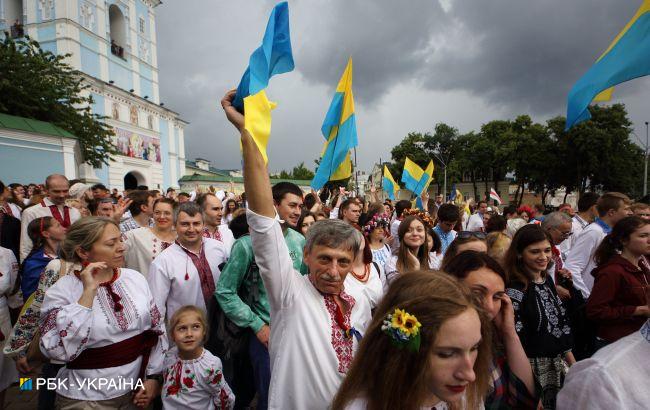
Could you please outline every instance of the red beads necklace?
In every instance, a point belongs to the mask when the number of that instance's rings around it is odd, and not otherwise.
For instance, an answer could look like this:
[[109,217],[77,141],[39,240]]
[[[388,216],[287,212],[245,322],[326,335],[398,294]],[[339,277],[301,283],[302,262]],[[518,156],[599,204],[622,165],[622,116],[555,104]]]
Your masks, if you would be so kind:
[[370,268],[370,264],[365,264],[364,271],[365,272],[361,275],[357,274],[354,270],[351,270],[352,275],[358,280],[363,283],[367,282],[369,278]]

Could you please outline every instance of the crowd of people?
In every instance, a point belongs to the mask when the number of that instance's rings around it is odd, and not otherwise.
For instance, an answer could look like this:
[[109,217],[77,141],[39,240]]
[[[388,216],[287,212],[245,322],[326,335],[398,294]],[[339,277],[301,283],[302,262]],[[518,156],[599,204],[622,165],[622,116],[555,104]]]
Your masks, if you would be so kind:
[[[83,409],[87,408],[244,409],[635,409],[646,408],[649,398],[650,308],[650,206],[615,192],[582,194],[575,210],[567,203],[550,213],[542,207],[497,207],[478,200],[471,215],[461,206],[424,194],[419,209],[410,200],[382,201],[374,187],[366,199],[341,189],[306,193],[288,181],[271,185],[264,160],[244,125],[244,116],[232,107],[233,91],[221,101],[226,115],[242,136],[245,196],[221,191],[178,193],[171,189],[164,193],[142,187],[121,194],[100,184],[92,186],[57,175],[48,176],[43,185],[0,184],[0,324],[4,353],[0,359],[0,389],[4,390],[22,376],[77,381],[77,385],[39,390],[38,408]],[[82,381],[94,379],[110,380],[108,387]]]

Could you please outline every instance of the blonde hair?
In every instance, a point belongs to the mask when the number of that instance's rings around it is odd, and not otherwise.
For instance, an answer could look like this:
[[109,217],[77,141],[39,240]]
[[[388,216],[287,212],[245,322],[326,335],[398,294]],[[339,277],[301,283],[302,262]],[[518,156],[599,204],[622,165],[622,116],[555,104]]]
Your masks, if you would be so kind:
[[487,254],[501,263],[504,259],[504,257],[510,246],[511,242],[511,238],[507,235],[501,232],[493,232],[488,234],[486,238],[486,242],[488,250]]
[[100,239],[107,225],[112,225],[119,229],[119,226],[111,219],[103,217],[85,217],[78,220],[71,225],[61,246],[61,250],[66,261],[75,262],[83,262],[77,253],[78,248],[89,252],[94,244]]
[[173,341],[173,331],[176,326],[180,320],[181,316],[187,313],[195,313],[198,317],[199,321],[203,327],[204,331],[203,342],[205,343],[207,340],[209,328],[206,312],[194,305],[185,305],[175,311],[171,318],[169,319],[167,328],[168,330],[170,339]]

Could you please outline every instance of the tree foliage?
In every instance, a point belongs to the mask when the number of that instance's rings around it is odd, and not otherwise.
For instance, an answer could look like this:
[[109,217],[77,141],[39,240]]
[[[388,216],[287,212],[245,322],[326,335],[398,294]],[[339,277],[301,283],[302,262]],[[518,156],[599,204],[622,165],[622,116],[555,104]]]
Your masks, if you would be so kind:
[[517,187],[514,202],[520,203],[526,190],[540,194],[544,202],[550,193],[562,188],[569,192],[583,193],[588,190],[617,191],[627,193],[632,196],[640,196],[643,178],[643,150],[630,139],[631,127],[624,105],[616,104],[609,106],[591,106],[592,119],[572,128],[569,132],[564,132],[565,118],[560,116],[549,120],[546,124],[535,123],[528,115],[521,115],[512,120],[494,120],[482,125],[479,131],[460,135],[456,129],[444,123],[436,124],[434,134],[410,132],[391,152],[393,162],[389,167],[394,176],[400,176],[406,155],[424,168],[431,158],[436,162],[435,182],[440,193],[443,180],[439,158],[444,156],[447,166],[448,185],[462,181],[472,183],[475,198],[485,198],[493,186],[497,192],[507,191],[508,186],[499,186],[499,182],[510,178]]
[[293,168],[291,173],[284,170],[282,170],[279,176],[282,179],[310,180],[314,177],[315,173],[305,166],[304,162],[302,162]]
[[70,54],[56,55],[41,48],[38,42],[29,38],[14,39],[5,34],[5,38],[0,43],[0,107],[0,111],[7,114],[35,119],[55,124],[75,135],[78,139],[82,156],[85,162],[97,168],[103,163],[107,164],[110,156],[118,153],[111,141],[112,128],[103,122],[106,117],[91,112],[92,96],[84,96],[84,92],[89,86],[85,85],[80,74],[64,61]]

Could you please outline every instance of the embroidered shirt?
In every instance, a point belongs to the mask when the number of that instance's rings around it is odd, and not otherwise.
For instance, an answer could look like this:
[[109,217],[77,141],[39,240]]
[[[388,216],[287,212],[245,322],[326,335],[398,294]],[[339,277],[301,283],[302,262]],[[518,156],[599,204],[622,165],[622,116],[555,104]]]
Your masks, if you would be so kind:
[[441,251],[444,256],[447,249],[451,243],[457,237],[457,232],[453,229],[448,232],[444,232],[440,227],[440,225],[436,225],[433,229],[435,233],[439,236],[442,244]]
[[[269,391],[269,409],[304,409],[317,407],[326,408],[331,402],[352,360],[352,353],[356,350],[357,342],[354,337],[346,337],[337,322],[332,303],[313,286],[308,276],[302,276],[293,267],[280,225],[277,219],[265,217],[248,210],[247,214],[255,258],[265,285],[269,301],[271,317],[271,334],[269,349],[272,374]],[[352,297],[342,292],[340,296],[349,305],[342,322],[356,329],[360,327],[362,318],[357,315],[358,305]]]
[[[49,288],[45,295],[41,313],[40,330],[41,334],[40,345],[41,352],[51,359],[67,362],[74,360],[84,349],[106,346],[136,336],[151,328],[159,334],[158,343],[151,353],[145,374],[148,375],[161,373],[163,356],[167,348],[167,340],[164,323],[154,301],[147,282],[141,274],[130,269],[122,268],[118,277],[111,286],[113,291],[120,296],[121,310],[116,312],[115,303],[106,286],[99,286],[91,309],[77,303],[83,293],[83,285],[80,279],[71,274],[66,275]],[[76,400],[105,400],[115,398],[128,393],[135,384],[139,372],[142,356],[132,362],[121,366],[101,369],[74,369],[62,368],[58,374],[59,379],[78,380],[100,378],[112,379],[116,384],[116,388],[70,385],[66,388],[57,388],[57,394]],[[120,379],[134,382],[133,386],[118,383]]]
[[179,409],[194,410],[202,409],[211,410],[234,409],[235,397],[223,375],[221,360],[205,349],[199,358],[192,360],[184,360],[179,357],[176,349],[172,349],[166,355],[164,360],[163,383],[161,396],[164,409],[181,410]]
[[[194,264],[188,255],[178,244],[174,243],[155,258],[150,267],[148,281],[154,297],[163,317],[169,319],[177,309],[185,305],[194,305],[207,311],[201,285],[199,274]],[[226,261],[226,253],[223,243],[209,238],[203,238],[205,255],[210,267],[215,285],[218,281],[221,271],[219,266]]]

